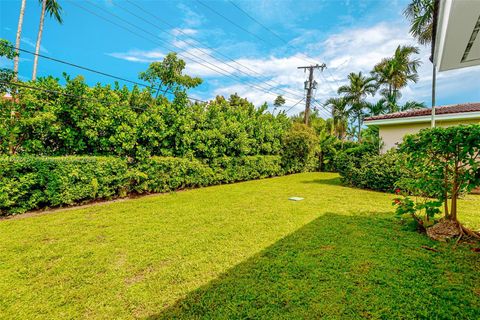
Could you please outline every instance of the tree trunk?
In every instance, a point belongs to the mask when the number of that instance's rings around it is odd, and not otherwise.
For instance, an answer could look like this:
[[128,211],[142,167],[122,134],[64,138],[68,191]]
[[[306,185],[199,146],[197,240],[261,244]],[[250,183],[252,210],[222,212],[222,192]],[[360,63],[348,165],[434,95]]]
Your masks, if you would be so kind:
[[358,141],[360,144],[361,140],[361,115],[359,111],[358,116]]
[[22,0],[20,11],[16,36],[16,40],[15,47],[17,55],[14,58],[14,72],[15,74],[14,77],[15,82],[18,78],[17,73],[18,75],[19,61],[18,50],[20,46],[22,29],[23,25],[23,21],[26,3],[26,0]]
[[38,55],[40,51],[41,42],[44,24],[45,13],[46,9],[47,0],[43,0],[42,3],[42,8],[38,33],[37,38],[35,53],[33,68],[32,79],[34,82],[36,79],[38,61]]
[[459,174],[458,164],[458,160],[455,164],[454,176],[453,181],[453,185],[452,190],[450,211],[449,220],[456,221],[457,221],[457,202],[459,190],[458,174]]

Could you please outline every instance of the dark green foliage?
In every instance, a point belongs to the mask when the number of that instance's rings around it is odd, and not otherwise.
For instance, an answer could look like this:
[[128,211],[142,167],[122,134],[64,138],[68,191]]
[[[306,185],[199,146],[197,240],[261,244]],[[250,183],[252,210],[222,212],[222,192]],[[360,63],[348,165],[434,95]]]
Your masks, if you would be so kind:
[[359,146],[358,142],[348,141],[343,141],[333,136],[328,136],[327,138],[320,142],[319,163],[319,171],[328,172],[337,172],[336,164],[335,159],[339,153],[345,150],[353,148]]
[[284,169],[289,173],[296,172],[300,172],[306,170],[310,167],[315,166],[315,153],[318,142],[318,138],[313,129],[304,124],[294,123],[285,136],[284,141],[284,145],[282,155],[282,161]]
[[214,172],[209,166],[196,159],[165,157],[153,157],[143,161],[136,166],[134,171],[135,181],[133,186],[133,190],[140,193],[147,192],[163,192],[181,189],[191,187],[205,186],[213,184],[215,180]]
[[128,165],[126,161],[116,157],[6,157],[0,158],[0,214],[15,214],[38,208],[68,205],[96,199],[108,199],[126,195],[130,192],[142,193],[159,192],[164,192],[189,188],[256,179],[280,175],[284,173],[281,164],[281,156],[247,156],[238,158],[226,157],[214,159],[208,163],[195,159],[167,157],[153,157]]
[[345,184],[356,187],[380,191],[393,192],[396,185],[399,180],[406,175],[405,171],[399,164],[401,155],[393,151],[378,156],[366,147],[362,146],[357,148],[349,149],[339,154],[336,159],[336,164],[342,180]]
[[[457,200],[460,195],[470,191],[480,185],[480,125],[462,125],[445,128],[440,127],[429,129],[425,129],[416,134],[406,136],[403,142],[399,147],[400,152],[404,155],[404,165],[411,173],[411,179],[404,181],[404,185],[408,186],[407,191],[411,193],[434,197],[444,202],[445,215],[448,219],[457,220]],[[450,209],[448,202],[451,198]]]
[[154,157],[143,161],[136,166],[134,171],[135,181],[133,190],[140,193],[147,192],[162,192],[181,189],[188,188],[256,179],[274,176],[282,175],[281,160],[280,156],[248,156],[246,157],[224,157],[214,159],[207,164],[197,159],[178,158],[168,157]]
[[126,161],[117,158],[109,157],[4,157],[0,159],[0,214],[8,213],[13,214],[47,206],[55,206],[68,205],[89,200],[111,198],[126,194],[129,182],[127,165]]
[[[97,85],[89,88],[80,77],[73,79],[66,76],[66,86],[60,86],[58,79],[46,78],[28,84],[42,89],[61,92],[70,96],[49,92],[20,89],[18,96],[19,103],[0,101],[0,153],[7,153],[10,146],[14,154],[28,154],[52,156],[75,155],[89,155],[126,156],[136,159],[142,159],[154,156],[194,157],[204,159],[211,159],[224,156],[272,155],[279,154],[282,147],[282,137],[291,124],[289,120],[283,113],[276,116],[266,112],[266,107],[256,108],[252,103],[235,95],[231,96],[229,100],[220,97],[208,103],[191,103],[176,98],[172,103],[166,99],[155,99],[148,90],[141,91],[137,88],[132,89]],[[12,121],[11,110],[15,110],[16,116]]]
[[247,157],[241,157],[237,158],[229,157],[215,158],[210,164],[210,166],[216,174],[217,183],[226,183],[256,179],[282,175],[284,171],[281,165],[282,160],[280,156],[249,156]]

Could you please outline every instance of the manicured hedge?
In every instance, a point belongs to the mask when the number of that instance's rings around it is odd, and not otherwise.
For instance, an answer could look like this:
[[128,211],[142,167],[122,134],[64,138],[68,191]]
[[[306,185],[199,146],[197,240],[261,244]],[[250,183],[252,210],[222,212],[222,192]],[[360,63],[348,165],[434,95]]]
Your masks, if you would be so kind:
[[215,176],[213,170],[207,165],[196,159],[179,158],[169,157],[153,157],[143,161],[131,169],[135,178],[132,184],[132,189],[138,193],[153,192],[163,192],[181,189],[185,188],[212,185],[215,181]]
[[54,206],[68,205],[88,200],[111,198],[127,193],[129,182],[129,174],[126,161],[119,158],[109,157],[1,157],[0,162],[0,214],[15,214],[38,208]]
[[276,176],[284,174],[281,164],[281,156],[249,156],[240,158],[226,157],[214,159],[208,163],[197,159],[165,157],[152,157],[139,163],[128,165],[126,161],[120,158],[110,157],[4,157],[0,158],[0,214],[15,214],[34,209],[74,204],[96,199],[107,199],[126,195],[130,192],[143,193],[168,191]]
[[256,179],[282,175],[285,173],[281,165],[283,159],[279,156],[248,156],[246,157],[227,157],[217,158],[210,162],[210,166],[215,173],[215,183],[226,183]]
[[208,163],[195,159],[178,158],[168,157],[153,157],[147,160],[143,161],[135,167],[134,172],[135,181],[133,187],[135,191],[140,193],[147,192],[160,192],[225,183],[250,180],[280,175],[282,175],[281,160],[281,156],[248,156],[244,157],[224,157],[214,159]]
[[401,179],[407,175],[407,174],[400,164],[400,159],[401,155],[393,151],[380,155],[375,155],[368,152],[363,153],[358,150],[344,152],[339,154],[336,159],[338,169],[341,177],[342,182],[348,185],[360,188],[389,192],[393,192]]

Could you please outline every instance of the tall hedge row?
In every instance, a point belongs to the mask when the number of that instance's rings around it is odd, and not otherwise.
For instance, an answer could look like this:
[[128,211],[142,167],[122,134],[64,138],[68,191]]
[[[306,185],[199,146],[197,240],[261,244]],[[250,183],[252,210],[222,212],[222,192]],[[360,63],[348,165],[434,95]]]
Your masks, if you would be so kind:
[[280,156],[251,156],[235,158],[231,157],[216,158],[208,162],[195,159],[164,157],[152,157],[136,164],[128,164],[126,160],[116,157],[0,157],[0,215],[21,213],[34,209],[67,205],[98,199],[108,199],[124,196],[131,192],[138,193],[162,192],[202,186],[248,180],[280,175],[284,174],[281,164],[282,160]]
[[129,173],[126,161],[112,157],[1,157],[0,162],[0,213],[5,214],[21,213],[29,210],[49,206],[69,205],[87,200],[109,198],[127,194],[129,183]]

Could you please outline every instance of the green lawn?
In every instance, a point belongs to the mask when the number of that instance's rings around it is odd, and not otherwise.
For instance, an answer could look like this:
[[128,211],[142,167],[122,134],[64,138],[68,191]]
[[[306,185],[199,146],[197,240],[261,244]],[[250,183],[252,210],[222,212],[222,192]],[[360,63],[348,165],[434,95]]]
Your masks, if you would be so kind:
[[[343,187],[335,174],[307,173],[282,177],[146,197],[13,220],[0,221],[0,319],[103,319],[126,318],[161,319],[183,318],[228,319],[248,318],[283,319],[309,318],[399,318],[478,319],[480,314],[480,255],[470,249],[480,244],[462,244],[455,248],[453,244],[435,243],[393,218],[392,195]],[[473,228],[480,228],[480,196],[470,196],[460,203],[460,218]],[[298,202],[288,201],[288,196],[301,196],[306,200]],[[439,252],[425,250],[421,246],[435,247]]]

